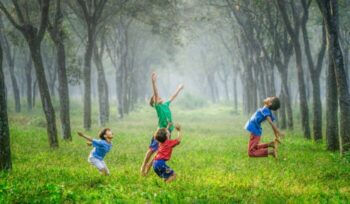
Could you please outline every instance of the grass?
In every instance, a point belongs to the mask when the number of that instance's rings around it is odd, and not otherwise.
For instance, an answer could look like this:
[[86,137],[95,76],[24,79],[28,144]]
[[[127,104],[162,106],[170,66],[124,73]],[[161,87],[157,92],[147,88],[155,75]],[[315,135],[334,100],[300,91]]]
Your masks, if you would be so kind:
[[[173,111],[174,120],[183,124],[184,137],[183,142],[174,149],[172,159],[168,163],[178,175],[178,179],[170,184],[166,184],[151,171],[148,177],[141,177],[139,173],[141,163],[156,125],[155,111],[148,107],[141,106],[123,120],[117,120],[115,116],[116,109],[112,109],[112,118],[109,124],[115,135],[111,152],[107,155],[105,160],[111,172],[111,177],[101,177],[97,170],[86,161],[91,148],[86,145],[84,140],[73,134],[73,142],[60,141],[60,148],[52,151],[48,146],[44,117],[39,108],[30,113],[10,113],[11,143],[13,169],[10,173],[0,173],[0,203],[162,203],[350,203],[350,164],[337,153],[326,152],[324,145],[304,140],[297,132],[288,132],[280,148],[280,157],[277,161],[272,158],[252,159],[247,156],[248,134],[242,129],[248,117],[233,113],[228,105],[211,105],[205,108],[190,110],[185,110],[175,105]],[[80,104],[72,104],[72,132],[83,130],[81,108]],[[98,113],[94,109],[93,116],[93,131],[86,133],[94,136],[98,133],[97,119]],[[272,139],[271,129],[265,123],[263,141],[268,141]]]

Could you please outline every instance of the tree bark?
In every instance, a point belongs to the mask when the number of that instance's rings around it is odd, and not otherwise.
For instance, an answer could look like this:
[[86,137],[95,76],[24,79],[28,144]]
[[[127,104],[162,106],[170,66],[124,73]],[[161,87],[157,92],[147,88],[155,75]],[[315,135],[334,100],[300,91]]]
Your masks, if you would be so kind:
[[32,88],[32,60],[30,56],[29,57],[25,66],[26,83],[27,99],[27,110],[30,111],[32,110],[33,106]]
[[10,142],[10,135],[8,123],[7,106],[6,94],[5,81],[3,70],[3,55],[2,44],[0,41],[0,171],[6,171],[11,169],[12,167],[11,155]]

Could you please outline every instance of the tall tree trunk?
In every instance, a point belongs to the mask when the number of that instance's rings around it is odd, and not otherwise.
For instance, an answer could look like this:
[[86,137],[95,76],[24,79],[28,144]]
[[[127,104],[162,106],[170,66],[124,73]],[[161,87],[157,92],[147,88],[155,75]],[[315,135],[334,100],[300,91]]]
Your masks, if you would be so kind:
[[70,110],[69,95],[69,91],[67,75],[66,70],[66,63],[65,48],[63,43],[59,42],[56,46],[57,50],[57,70],[59,86],[58,85],[58,90],[60,105],[60,116],[62,131],[62,135],[63,139],[68,140],[72,140],[71,134],[70,119]]
[[[96,46],[94,49],[94,60],[97,71],[97,80],[99,100],[99,111],[100,125],[103,126],[109,121],[109,106],[108,87],[103,66],[102,59],[102,54],[98,52],[98,48]],[[102,47],[99,49],[103,49]]]
[[48,86],[46,79],[42,60],[40,48],[40,44],[32,44],[36,41],[32,39],[27,39],[31,54],[35,68],[38,84],[40,91],[41,100],[47,123],[47,128],[49,143],[50,147],[54,148],[58,147],[57,130],[56,126],[55,113],[54,109],[51,102],[51,99]]
[[29,57],[25,66],[26,83],[27,99],[27,107],[28,111],[31,111],[33,107],[32,91],[32,60],[29,55]]
[[[21,111],[20,96],[20,92],[17,81],[14,71],[15,67],[14,60],[12,57],[16,57],[14,56],[10,57],[9,62],[8,61],[9,65],[10,76],[11,80],[13,89],[15,104],[15,110],[16,112],[20,112]],[[7,51],[10,52],[10,51],[11,50]]]
[[317,0],[320,9],[325,21],[326,29],[327,33],[328,51],[330,56],[329,60],[334,70],[336,80],[337,88],[338,99],[340,111],[340,151],[342,154],[350,150],[350,129],[347,127],[350,122],[350,96],[346,77],[346,73],[344,67],[344,63],[343,56],[339,41],[338,12],[338,5],[336,0]]
[[11,169],[12,167],[11,155],[10,144],[10,135],[8,123],[7,106],[6,94],[5,81],[3,70],[3,55],[2,44],[0,41],[0,169],[1,171],[5,170],[6,171]]
[[327,89],[326,96],[326,135],[327,149],[333,151],[339,150],[339,139],[338,118],[338,97],[336,79],[334,69],[334,65],[330,59],[329,62],[327,70],[326,85]]
[[88,35],[88,39],[84,58],[84,68],[83,72],[84,80],[84,127],[87,131],[91,129],[91,60],[93,52],[94,40],[94,31],[89,31]]
[[238,101],[237,86],[237,76],[239,75],[235,74],[233,76],[233,94],[234,104],[234,108],[237,113],[238,110]]
[[[299,103],[301,115],[301,121],[304,134],[304,136],[307,140],[311,138],[309,122],[309,113],[306,95],[304,76],[303,66],[302,65],[301,48],[299,40],[299,38],[300,22],[298,20],[294,22],[294,26],[295,28],[293,29],[290,21],[287,14],[285,6],[285,1],[283,0],[277,0],[277,4],[279,9],[282,16],[283,21],[289,36],[292,40],[292,42],[295,54],[297,73],[298,83],[299,99]],[[293,10],[293,19],[295,20],[300,17],[298,17]]]
[[61,9],[61,0],[56,0],[55,16],[53,24],[49,23],[48,29],[50,36],[56,47],[56,64],[57,76],[55,70],[55,75],[58,79],[58,92],[60,104],[60,117],[62,132],[62,136],[64,140],[72,140],[71,134],[70,119],[69,89],[68,84],[66,65],[66,57],[64,41],[64,31],[62,27],[62,19],[63,17]]

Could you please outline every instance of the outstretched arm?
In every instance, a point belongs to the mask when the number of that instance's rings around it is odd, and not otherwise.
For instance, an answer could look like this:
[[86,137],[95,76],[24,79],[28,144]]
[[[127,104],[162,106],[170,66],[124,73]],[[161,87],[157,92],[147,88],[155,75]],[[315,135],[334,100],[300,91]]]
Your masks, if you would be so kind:
[[77,132],[77,134],[81,137],[82,137],[90,142],[92,142],[93,139],[92,138],[85,135],[81,132]]
[[153,93],[154,101],[155,103],[159,102],[157,101],[158,97],[158,91],[156,83],[157,77],[157,75],[154,71],[152,74],[152,85]]
[[173,95],[171,96],[170,100],[171,102],[177,97],[179,93],[184,87],[183,83],[182,85],[181,83],[180,85],[178,85],[177,89]]

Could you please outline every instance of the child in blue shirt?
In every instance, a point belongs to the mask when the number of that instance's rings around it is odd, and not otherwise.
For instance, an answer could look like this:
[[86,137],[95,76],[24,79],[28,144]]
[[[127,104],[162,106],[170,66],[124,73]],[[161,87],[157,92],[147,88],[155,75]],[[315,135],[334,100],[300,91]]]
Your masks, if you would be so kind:
[[[272,109],[274,112],[280,108],[280,101],[278,97],[274,96],[273,97],[269,97],[264,100],[264,107],[258,109],[252,116],[245,125],[245,129],[250,132],[250,140],[248,146],[248,153],[249,157],[266,157],[269,155],[277,157],[277,151],[275,147],[275,142],[279,142],[278,141],[279,136],[285,135],[279,131],[279,130],[273,122],[276,119],[272,113]],[[277,139],[273,142],[260,144],[260,141],[262,133],[261,123],[265,121],[266,119],[271,126]],[[269,150],[268,147],[273,148],[273,150]]]
[[113,136],[112,131],[108,128],[104,128],[106,129],[101,130],[99,134],[99,140],[86,136],[82,133],[78,131],[78,135],[88,140],[88,145],[91,146],[91,145],[94,147],[90,154],[88,158],[88,162],[95,166],[103,175],[109,175],[110,173],[108,168],[103,159],[110,150],[112,146],[112,142]]

